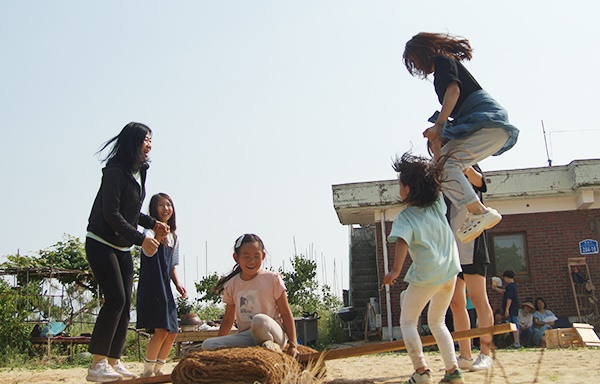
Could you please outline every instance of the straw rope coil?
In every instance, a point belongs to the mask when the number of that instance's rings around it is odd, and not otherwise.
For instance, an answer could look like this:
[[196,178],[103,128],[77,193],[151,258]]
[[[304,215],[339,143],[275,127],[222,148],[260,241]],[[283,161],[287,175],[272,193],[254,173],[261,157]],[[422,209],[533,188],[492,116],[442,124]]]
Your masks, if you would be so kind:
[[[233,383],[231,384],[251,383],[274,384],[299,382],[293,378],[307,377],[303,374],[301,365],[289,355],[271,351],[261,347],[251,347],[247,348],[226,348],[215,350],[189,352],[182,358],[171,374],[171,381],[176,384]],[[303,347],[298,353],[310,353],[315,351],[309,348]]]

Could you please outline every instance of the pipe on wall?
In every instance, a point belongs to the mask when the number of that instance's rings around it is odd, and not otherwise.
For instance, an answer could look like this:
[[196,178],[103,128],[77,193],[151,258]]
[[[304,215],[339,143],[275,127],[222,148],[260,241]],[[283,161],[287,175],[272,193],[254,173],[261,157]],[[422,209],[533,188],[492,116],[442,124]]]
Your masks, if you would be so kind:
[[[381,227],[383,256],[384,270],[385,274],[389,273],[389,264],[387,246],[387,240],[385,228],[385,210],[380,210]],[[388,336],[388,340],[393,340],[393,329],[392,318],[391,301],[390,286],[385,284],[386,298],[386,308],[387,318]]]

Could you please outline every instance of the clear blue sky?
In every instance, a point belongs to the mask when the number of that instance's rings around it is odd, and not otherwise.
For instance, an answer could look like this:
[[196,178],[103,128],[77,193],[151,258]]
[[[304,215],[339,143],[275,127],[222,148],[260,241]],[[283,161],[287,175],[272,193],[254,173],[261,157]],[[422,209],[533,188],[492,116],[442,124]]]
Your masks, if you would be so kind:
[[100,1],[5,1],[0,4],[0,128],[0,167],[3,212],[7,214],[0,225],[0,255],[33,253],[61,241],[64,232],[82,238],[101,174],[101,165],[94,153],[129,121],[144,122],[154,130],[152,160],[147,187],[149,196],[159,191],[172,195],[176,206],[188,290],[198,274],[230,271],[233,241],[242,233],[252,232],[262,236],[270,254],[267,264],[279,269],[294,253],[294,236],[299,254],[312,249],[321,269],[321,259],[327,259],[328,284],[332,285],[335,259],[338,289],[348,287],[348,231],[338,221],[333,208],[331,185],[394,178],[390,158],[411,148],[418,153],[426,153],[421,133],[428,125],[426,120],[439,106],[431,83],[411,77],[400,62],[404,43],[419,31],[448,32],[469,38],[475,50],[473,61],[465,63],[477,79],[508,111],[512,122],[522,130],[517,146],[502,156],[481,163],[485,171],[547,166],[541,119],[548,133],[550,156],[558,166],[576,159],[597,158],[600,137],[598,64],[600,60],[598,46],[600,5],[587,1],[422,2],[341,0],[337,1]]

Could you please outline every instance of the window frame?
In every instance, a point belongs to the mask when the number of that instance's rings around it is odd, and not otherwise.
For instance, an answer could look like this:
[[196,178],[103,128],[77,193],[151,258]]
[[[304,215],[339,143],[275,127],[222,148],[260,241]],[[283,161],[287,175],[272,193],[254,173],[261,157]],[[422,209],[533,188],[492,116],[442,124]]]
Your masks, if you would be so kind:
[[498,271],[497,266],[497,259],[495,247],[495,241],[497,237],[514,236],[520,236],[522,240],[522,256],[525,266],[525,271],[518,271],[513,269],[515,275],[528,276],[530,275],[530,267],[527,236],[527,231],[504,231],[502,232],[488,233],[488,247],[490,255],[490,270],[488,275],[493,276],[500,276],[505,271]]

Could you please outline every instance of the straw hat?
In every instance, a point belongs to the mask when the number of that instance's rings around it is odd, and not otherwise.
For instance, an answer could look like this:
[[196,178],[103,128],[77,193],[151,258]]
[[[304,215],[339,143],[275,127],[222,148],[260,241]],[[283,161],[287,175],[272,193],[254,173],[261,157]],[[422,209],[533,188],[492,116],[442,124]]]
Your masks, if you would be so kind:
[[525,307],[525,306],[529,307],[534,310],[535,310],[535,307],[533,303],[529,301],[526,301],[520,304],[521,307]]

